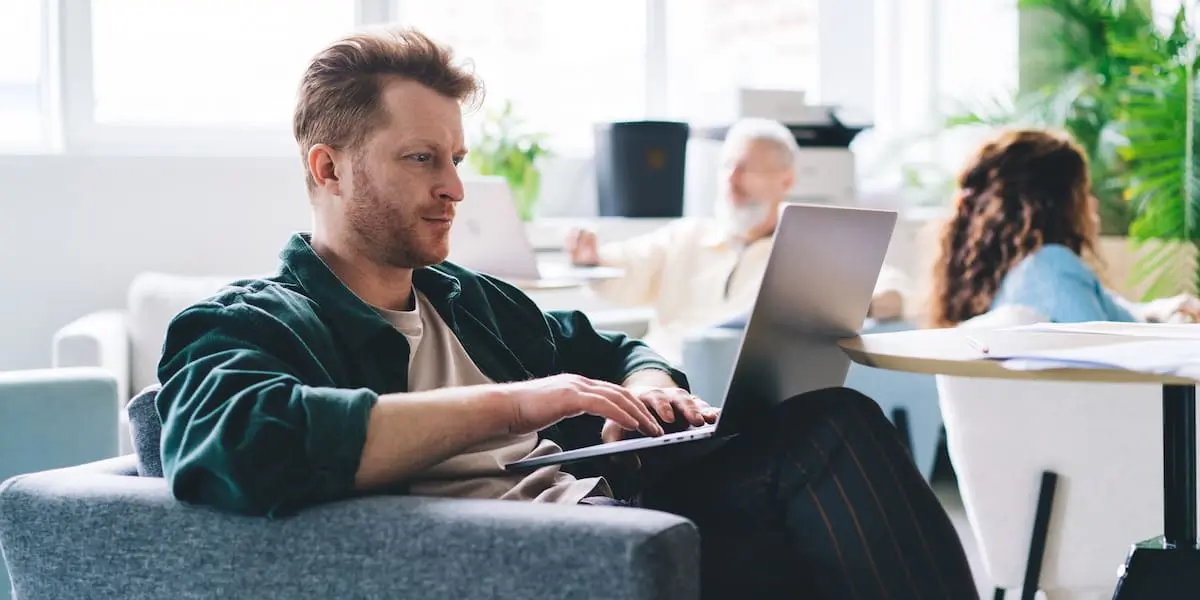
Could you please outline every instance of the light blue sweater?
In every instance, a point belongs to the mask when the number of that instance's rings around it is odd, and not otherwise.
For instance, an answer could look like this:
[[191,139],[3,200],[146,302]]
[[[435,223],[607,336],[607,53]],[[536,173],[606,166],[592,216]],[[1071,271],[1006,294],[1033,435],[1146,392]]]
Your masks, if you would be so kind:
[[1136,318],[1115,299],[1113,294],[1103,286],[1094,271],[1075,253],[1063,245],[1051,244],[1044,246],[1018,263],[1004,278],[992,304],[992,309],[1008,305],[1022,305],[1036,310],[1053,322],[1065,323],[1095,321],[1134,322]]

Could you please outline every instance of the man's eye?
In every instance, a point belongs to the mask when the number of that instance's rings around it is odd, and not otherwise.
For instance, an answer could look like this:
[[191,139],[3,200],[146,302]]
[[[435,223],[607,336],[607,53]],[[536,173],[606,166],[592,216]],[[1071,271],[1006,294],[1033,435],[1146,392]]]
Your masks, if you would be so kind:
[[453,164],[457,167],[458,166],[464,161],[464,157],[454,157],[452,160]]
[[427,153],[421,153],[412,155],[411,156],[412,159],[418,162],[428,162],[432,159],[432,155]]

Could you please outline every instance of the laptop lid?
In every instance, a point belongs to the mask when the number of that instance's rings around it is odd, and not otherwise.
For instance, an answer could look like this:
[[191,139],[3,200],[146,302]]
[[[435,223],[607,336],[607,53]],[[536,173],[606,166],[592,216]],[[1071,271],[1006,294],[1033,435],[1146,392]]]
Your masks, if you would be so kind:
[[537,257],[520,218],[507,182],[504,178],[496,176],[476,176],[463,179],[465,198],[456,205],[455,217],[450,234],[450,261],[473,270],[501,278],[532,281],[539,279]]
[[735,433],[747,419],[771,406],[801,393],[844,385],[851,359],[836,345],[838,340],[860,334],[898,217],[896,211],[822,205],[784,204],[765,271],[745,329],[717,427],[718,433]]

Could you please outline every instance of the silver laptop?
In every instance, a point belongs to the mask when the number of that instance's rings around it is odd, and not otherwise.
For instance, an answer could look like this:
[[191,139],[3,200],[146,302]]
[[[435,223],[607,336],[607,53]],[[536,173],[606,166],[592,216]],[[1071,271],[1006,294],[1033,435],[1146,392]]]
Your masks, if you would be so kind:
[[622,277],[623,270],[603,267],[578,267],[565,262],[555,262],[539,259],[517,210],[507,181],[499,176],[464,178],[465,197],[457,204],[454,222],[451,231],[449,261],[503,279],[530,281],[573,280],[582,281]]
[[736,435],[747,421],[777,404],[800,393],[844,385],[851,361],[836,343],[840,340],[858,335],[866,318],[873,293],[897,220],[896,211],[799,204],[784,205],[761,286],[748,320],[717,423],[655,437],[641,437],[586,447],[506,464],[507,470],[522,470],[703,439]]

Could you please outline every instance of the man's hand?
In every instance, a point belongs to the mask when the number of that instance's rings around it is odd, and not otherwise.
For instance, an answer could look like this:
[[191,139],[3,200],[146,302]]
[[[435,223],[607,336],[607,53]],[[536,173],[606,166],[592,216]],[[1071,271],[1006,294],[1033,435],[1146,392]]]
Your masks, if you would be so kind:
[[502,396],[510,405],[511,415],[508,428],[510,433],[521,434],[539,431],[564,419],[584,414],[592,414],[604,417],[607,422],[618,423],[620,427],[652,436],[662,435],[664,431],[646,406],[630,390],[618,385],[570,374],[549,377],[499,386]]
[[594,266],[599,265],[600,261],[598,249],[598,239],[595,233],[589,230],[580,228],[573,228],[568,232],[564,241],[564,250],[567,254],[572,264],[582,266]]
[[[720,411],[681,388],[664,372],[656,370],[646,370],[634,374],[623,383],[624,387],[630,391],[639,402],[650,409],[661,421],[673,430],[683,430],[690,426],[701,426],[715,422]],[[634,430],[612,419],[607,419],[602,429],[601,438],[603,442],[619,441]]]

